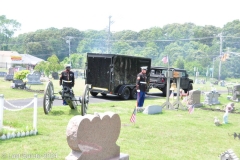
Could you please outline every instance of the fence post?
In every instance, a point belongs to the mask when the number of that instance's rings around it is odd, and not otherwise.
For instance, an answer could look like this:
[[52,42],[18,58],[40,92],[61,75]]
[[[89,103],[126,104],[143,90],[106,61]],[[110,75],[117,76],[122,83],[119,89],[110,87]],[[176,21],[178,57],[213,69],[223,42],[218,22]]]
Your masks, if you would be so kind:
[[33,128],[37,133],[37,94],[34,94],[34,105],[33,118]]
[[0,132],[2,130],[3,126],[3,111],[4,99],[4,95],[2,94],[0,94]]

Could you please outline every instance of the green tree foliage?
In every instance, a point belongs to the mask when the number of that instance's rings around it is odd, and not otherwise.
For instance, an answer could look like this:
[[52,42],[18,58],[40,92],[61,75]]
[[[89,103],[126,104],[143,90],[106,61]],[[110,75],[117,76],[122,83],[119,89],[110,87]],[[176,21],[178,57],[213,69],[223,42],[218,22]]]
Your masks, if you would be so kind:
[[11,19],[7,19],[5,15],[0,15],[0,50],[8,50],[9,46],[8,47],[10,39],[14,34],[14,32],[18,30],[20,28],[21,24],[15,20]]
[[57,72],[64,68],[65,67],[61,64],[60,63],[58,57],[55,55],[50,56],[47,60],[48,61],[43,61],[36,65],[34,69],[41,72],[45,72],[44,73],[48,78],[49,76],[52,72]]
[[[47,60],[51,55],[56,55],[61,64],[67,64],[71,62],[74,68],[84,67],[85,55],[86,52],[99,53],[106,53],[109,49],[109,53],[146,57],[152,58],[152,66],[168,66],[161,61],[163,57],[168,55],[170,67],[186,68],[193,76],[193,68],[197,66],[201,75],[206,75],[207,65],[210,68],[214,68],[214,78],[218,78],[218,70],[220,50],[220,39],[219,35],[221,32],[223,37],[222,46],[222,52],[232,51],[233,52],[240,52],[240,20],[236,20],[227,23],[223,28],[221,28],[209,25],[205,26],[198,26],[192,23],[177,24],[179,23],[168,24],[162,27],[154,27],[137,32],[129,30],[125,30],[117,32],[108,33],[108,31],[102,30],[99,31],[93,30],[80,31],[73,28],[65,28],[61,29],[53,28],[22,34],[17,37],[9,39],[9,46],[11,50],[15,50],[21,53],[27,53]],[[240,66],[240,61],[230,58],[229,61],[222,62],[222,71],[221,78],[230,77],[240,78]],[[51,72],[49,68],[45,68],[45,72]],[[69,49],[71,58],[69,60]],[[48,66],[48,64],[43,65]]]
[[15,73],[14,74],[14,79],[17,79],[22,80],[26,78],[27,74],[31,73],[30,72],[29,70],[21,70],[23,71],[19,71]]
[[75,53],[70,55],[70,60],[69,57],[67,57],[60,63],[63,67],[64,66],[68,64],[71,64],[71,67],[75,69],[84,68],[85,66],[84,67],[85,63],[84,65],[85,61],[84,61],[85,59],[84,58],[85,54],[81,54]]

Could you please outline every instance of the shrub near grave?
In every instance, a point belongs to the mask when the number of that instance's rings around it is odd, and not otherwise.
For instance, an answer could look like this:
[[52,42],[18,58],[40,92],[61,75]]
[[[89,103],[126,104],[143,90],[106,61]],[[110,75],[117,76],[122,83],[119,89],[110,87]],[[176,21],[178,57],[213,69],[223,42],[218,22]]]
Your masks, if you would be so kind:
[[21,70],[23,71],[19,71],[15,73],[14,74],[14,79],[17,79],[22,80],[26,78],[27,74],[31,73],[30,72],[29,70]]

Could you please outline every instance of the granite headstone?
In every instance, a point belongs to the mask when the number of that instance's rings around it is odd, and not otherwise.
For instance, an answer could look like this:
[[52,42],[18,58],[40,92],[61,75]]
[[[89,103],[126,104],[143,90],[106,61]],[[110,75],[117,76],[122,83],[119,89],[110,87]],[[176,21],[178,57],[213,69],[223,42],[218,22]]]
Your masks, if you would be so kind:
[[41,73],[37,71],[35,71],[32,73],[27,75],[27,84],[42,84],[41,80],[40,82]]
[[67,157],[65,157],[65,160],[128,160],[130,156],[126,155],[120,154],[120,147],[116,143],[120,133],[121,121],[119,115],[112,112],[106,112],[104,113],[96,113],[93,115],[75,116],[71,118],[67,126],[67,132],[66,130],[67,140],[68,144],[71,149],[71,151]]
[[189,94],[187,98],[187,104],[190,105],[194,105],[196,107],[200,107],[204,105],[200,102],[201,96],[201,91],[199,90],[192,90],[188,92],[190,93]]

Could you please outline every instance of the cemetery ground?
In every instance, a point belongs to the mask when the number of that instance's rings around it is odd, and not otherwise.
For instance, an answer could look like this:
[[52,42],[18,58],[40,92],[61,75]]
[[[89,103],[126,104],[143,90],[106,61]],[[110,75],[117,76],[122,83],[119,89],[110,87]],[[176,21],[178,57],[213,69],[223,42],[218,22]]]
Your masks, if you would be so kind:
[[[240,139],[232,137],[234,132],[240,135],[240,114],[229,113],[229,124],[224,124],[217,127],[214,123],[214,117],[218,117],[221,122],[222,120],[223,112],[204,110],[201,108],[196,108],[193,114],[189,114],[187,110],[169,110],[163,109],[162,114],[148,115],[141,113],[137,113],[135,124],[130,123],[129,119],[136,104],[136,100],[120,101],[100,103],[89,103],[88,113],[112,111],[120,115],[121,121],[121,131],[117,143],[120,147],[121,153],[129,154],[131,160],[165,160],[194,159],[198,160],[207,159],[216,160],[220,154],[230,148],[240,157]],[[73,116],[81,114],[78,106],[78,110],[72,110],[67,106],[54,106],[51,112],[47,115],[45,115],[42,107],[38,107],[38,135],[4,140],[0,140],[0,159],[23,159],[28,156],[37,155],[39,160],[48,158],[63,159],[69,154],[70,150],[67,143],[66,136],[66,128],[69,121]],[[8,126],[19,130],[23,130],[27,127],[32,128],[32,120],[33,108],[27,108],[18,112],[4,111],[4,115],[3,119],[4,126]],[[10,82],[4,81],[0,78],[0,94],[4,94],[4,98],[8,100],[12,99],[33,98],[34,92],[28,92],[24,90],[10,88]],[[146,98],[144,106],[155,104],[162,105],[165,101],[166,97],[157,97],[155,98]],[[74,89],[75,94],[82,95],[84,84],[84,79],[77,79],[76,85]],[[219,96],[220,105],[212,105],[211,108],[222,108],[222,105],[228,103],[227,96],[227,91]],[[206,91],[210,91],[211,87],[210,82],[204,85],[198,85],[194,84],[194,89],[198,89]],[[44,90],[45,84],[41,85],[31,86],[35,89]],[[58,80],[52,80],[57,92],[60,88],[58,84]],[[226,87],[214,86],[219,90],[228,91]],[[234,103],[238,111],[240,107],[239,103]],[[43,94],[38,93],[38,97],[43,97]],[[204,105],[203,108],[210,106]]]

